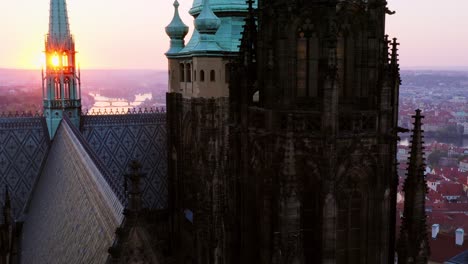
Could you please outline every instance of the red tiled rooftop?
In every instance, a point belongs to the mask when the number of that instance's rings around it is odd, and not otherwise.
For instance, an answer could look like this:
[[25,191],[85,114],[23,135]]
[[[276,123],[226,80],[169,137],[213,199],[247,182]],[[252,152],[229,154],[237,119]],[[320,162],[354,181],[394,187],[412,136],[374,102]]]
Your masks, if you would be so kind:
[[437,191],[443,196],[466,196],[466,193],[463,188],[463,185],[459,183],[453,183],[443,182],[438,186]]
[[465,236],[465,242],[462,247],[455,244],[455,233],[449,234],[439,233],[436,239],[432,239],[431,232],[428,234],[431,253],[430,260],[437,262],[442,263],[449,260],[453,257],[467,250],[468,250],[468,245],[467,236]]

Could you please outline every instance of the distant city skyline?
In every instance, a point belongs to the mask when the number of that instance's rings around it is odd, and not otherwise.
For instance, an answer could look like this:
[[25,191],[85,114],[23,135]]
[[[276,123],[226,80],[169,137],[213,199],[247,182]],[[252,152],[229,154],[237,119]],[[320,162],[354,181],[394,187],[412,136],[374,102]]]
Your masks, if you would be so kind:
[[[164,55],[169,45],[169,40],[163,28],[171,21],[173,14],[173,0],[141,0],[137,1],[111,0],[67,0],[70,17],[71,29],[76,38],[79,65],[84,69],[145,69],[166,70],[167,61]],[[400,43],[400,61],[402,68],[468,69],[468,21],[463,13],[468,9],[468,2],[464,0],[439,1],[433,0],[389,0],[389,9],[398,13],[387,17],[387,32],[391,38],[397,37]],[[13,1],[0,1],[0,34],[2,38],[0,49],[0,68],[40,69],[43,63],[44,37],[48,29],[48,18],[49,0],[17,0]],[[193,28],[193,18],[187,14],[194,0],[179,0],[181,17],[190,28],[186,41],[190,39]]]

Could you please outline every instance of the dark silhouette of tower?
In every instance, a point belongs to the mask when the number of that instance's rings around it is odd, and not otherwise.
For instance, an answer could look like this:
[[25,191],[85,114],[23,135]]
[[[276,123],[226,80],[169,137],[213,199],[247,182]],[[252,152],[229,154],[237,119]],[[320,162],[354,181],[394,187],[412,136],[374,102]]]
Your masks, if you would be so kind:
[[398,245],[398,264],[423,264],[427,263],[430,250],[427,234],[427,230],[425,208],[425,202],[427,191],[427,184],[424,173],[425,167],[423,140],[422,119],[424,118],[421,114],[421,110],[417,110],[415,116],[412,116],[415,120],[411,144],[412,142],[410,157],[408,162],[407,175],[404,185],[403,190],[405,194],[404,210]]
[[395,166],[399,79],[397,44],[394,39],[391,49],[385,31],[385,16],[389,12],[385,1],[266,1],[259,1],[257,33],[252,19],[247,23],[235,80],[230,89],[231,147],[232,175],[239,178],[238,228],[240,235],[238,243],[240,252],[238,262],[263,263],[392,263],[394,248],[394,213],[397,176]]
[[230,72],[229,98],[187,98],[185,89],[172,90],[168,95],[169,169],[174,248],[187,263],[393,263],[395,247],[395,214],[397,185],[396,158],[398,99],[400,80],[396,39],[390,42],[385,34],[385,16],[390,13],[386,1],[265,0],[256,2],[249,0],[238,59],[229,62]]

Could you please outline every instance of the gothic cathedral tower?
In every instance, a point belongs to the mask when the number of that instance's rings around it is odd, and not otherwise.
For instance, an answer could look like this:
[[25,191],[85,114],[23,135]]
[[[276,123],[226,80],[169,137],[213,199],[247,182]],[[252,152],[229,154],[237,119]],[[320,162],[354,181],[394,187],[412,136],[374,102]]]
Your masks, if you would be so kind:
[[46,62],[46,71],[43,75],[43,84],[44,114],[46,118],[49,131],[50,137],[53,138],[63,115],[67,115],[74,124],[79,127],[81,114],[80,83],[79,73],[77,72],[75,58],[75,43],[70,31],[66,2],[65,0],[51,0],[50,5],[49,32],[46,36],[45,46]]
[[239,246],[238,257],[233,263],[333,263],[341,264],[393,263],[395,247],[395,198],[397,185],[396,158],[398,99],[400,81],[396,39],[390,42],[385,34],[385,16],[390,13],[385,0],[261,0],[258,4],[258,21],[253,11],[246,25],[239,58],[230,88],[230,117],[232,124],[230,131],[230,178],[238,179],[238,206],[227,209],[228,215],[238,216],[233,227],[240,235],[234,243]]
[[226,231],[222,215],[230,192],[235,190],[229,188],[227,170],[229,89],[231,65],[238,56],[240,41],[247,14],[247,5],[245,0],[194,0],[190,13],[194,18],[195,29],[186,46],[184,40],[189,28],[180,19],[178,11],[179,3],[175,0],[175,13],[172,21],[165,29],[171,40],[171,46],[166,55],[169,62],[169,91],[167,95],[168,149],[168,167],[170,182],[170,208],[172,212],[172,248],[177,251],[178,263],[218,263],[234,252],[228,244],[231,229]]
[[393,264],[395,245],[395,214],[398,179],[396,169],[397,122],[400,78],[396,40],[390,41],[385,34],[385,16],[390,13],[385,0],[262,0],[256,1],[196,0],[191,11],[195,18],[196,29],[189,43],[185,47],[183,39],[188,30],[176,13],[173,21],[166,29],[171,39],[171,48],[167,54],[169,59],[168,128],[168,166],[170,182],[172,248],[179,258],[177,263],[230,264],[244,263],[279,264],[325,263],[348,264]]

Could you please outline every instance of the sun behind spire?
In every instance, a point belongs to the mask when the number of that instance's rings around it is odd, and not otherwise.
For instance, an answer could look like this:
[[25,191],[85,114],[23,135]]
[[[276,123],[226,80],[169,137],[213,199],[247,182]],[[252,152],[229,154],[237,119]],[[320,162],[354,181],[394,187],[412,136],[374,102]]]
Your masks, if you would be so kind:
[[75,67],[76,63],[75,57],[76,53],[74,39],[70,32],[66,1],[64,0],[50,0],[50,10],[49,31],[46,37],[45,49],[46,61],[46,72],[43,78],[43,90],[44,110],[50,135],[53,139],[57,128],[64,114],[68,115],[72,122],[78,127],[80,123],[79,120],[81,112],[80,81]]

